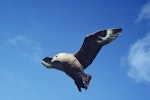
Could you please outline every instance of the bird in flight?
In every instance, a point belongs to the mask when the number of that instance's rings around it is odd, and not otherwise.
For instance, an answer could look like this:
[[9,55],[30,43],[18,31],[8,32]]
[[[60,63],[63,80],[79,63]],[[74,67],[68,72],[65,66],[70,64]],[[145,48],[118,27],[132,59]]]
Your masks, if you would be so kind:
[[111,42],[117,38],[120,34],[122,30],[121,28],[109,28],[111,29],[102,30],[95,32],[86,36],[83,43],[81,47],[77,52],[72,54],[68,53],[59,53],[57,54],[53,57],[45,57],[42,61],[42,63],[45,67],[50,69],[53,68],[64,72],[73,79],[79,91],[81,91],[81,88],[87,89],[89,85],[91,78],[91,76],[85,73],[84,70],[91,64],[102,47],[107,44]]

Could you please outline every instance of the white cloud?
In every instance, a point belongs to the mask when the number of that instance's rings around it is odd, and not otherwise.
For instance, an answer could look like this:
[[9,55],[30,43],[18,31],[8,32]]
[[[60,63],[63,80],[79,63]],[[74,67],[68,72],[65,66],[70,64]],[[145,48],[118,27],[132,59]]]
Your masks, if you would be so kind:
[[137,81],[138,82],[150,82],[150,34],[148,35],[142,39],[139,40],[134,43],[131,47],[129,51],[128,59],[129,65],[130,63],[130,68],[128,72],[128,76]]
[[11,43],[11,44],[16,46],[20,44],[20,43],[24,43],[23,44],[27,42],[27,41],[24,36],[19,35],[17,36],[16,36],[12,38],[8,39],[7,43]]
[[[121,62],[120,62],[122,66],[127,66],[125,65],[129,64],[129,66],[127,70],[127,74],[129,77],[137,82],[145,82],[150,83],[150,31],[149,34],[145,36],[145,37],[138,40],[133,44],[131,46],[128,54],[127,57],[122,57]],[[139,22],[143,20],[148,20],[149,23],[150,19],[150,2],[149,2],[143,6],[140,13],[139,14],[137,20],[136,18],[136,22]]]
[[149,19],[150,19],[150,2],[149,2],[143,6],[140,13],[139,14],[137,20],[136,18],[136,22],[138,22],[142,20]]
[[32,60],[37,63],[41,63],[41,58],[42,50],[40,46],[41,45],[33,45],[35,46],[31,47],[31,55],[27,54],[27,57],[31,58],[29,59]]
[[15,36],[14,36],[10,38],[8,38],[6,42],[4,47],[7,48],[11,46],[11,47],[16,49],[14,50],[19,52],[16,52],[23,57],[25,57],[37,63],[40,63],[41,59],[42,51],[42,47],[41,49],[40,43],[37,43],[39,42],[33,40],[33,37],[32,40],[22,35],[17,35]]

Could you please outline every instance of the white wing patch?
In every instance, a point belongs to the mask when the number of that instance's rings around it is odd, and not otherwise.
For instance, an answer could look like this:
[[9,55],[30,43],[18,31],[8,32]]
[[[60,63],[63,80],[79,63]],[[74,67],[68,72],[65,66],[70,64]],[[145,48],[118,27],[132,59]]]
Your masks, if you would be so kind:
[[106,35],[104,36],[99,36],[98,34],[97,38],[98,36],[98,40],[95,42],[99,43],[102,43],[104,41],[110,40],[110,42],[113,41],[117,36],[118,38],[118,36],[120,32],[114,34],[113,29],[114,28],[110,29],[107,29],[106,31]]
[[107,29],[107,32],[105,37],[101,37],[102,40],[104,41],[108,39],[113,33],[112,29]]

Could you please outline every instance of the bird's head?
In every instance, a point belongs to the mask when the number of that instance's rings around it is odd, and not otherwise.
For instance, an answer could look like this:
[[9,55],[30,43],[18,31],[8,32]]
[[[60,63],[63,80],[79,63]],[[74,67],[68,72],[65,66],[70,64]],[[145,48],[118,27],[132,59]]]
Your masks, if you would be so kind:
[[61,53],[56,55],[53,57],[54,58],[47,56],[49,57],[45,57],[42,61],[42,64],[47,68],[53,68],[60,69],[61,65],[61,64],[64,60],[63,59],[65,55],[66,54]]

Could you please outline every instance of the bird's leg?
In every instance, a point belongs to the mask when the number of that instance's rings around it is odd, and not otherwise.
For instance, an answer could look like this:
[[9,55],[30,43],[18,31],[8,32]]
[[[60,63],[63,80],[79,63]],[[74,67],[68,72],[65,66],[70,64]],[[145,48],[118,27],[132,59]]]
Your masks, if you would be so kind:
[[75,83],[79,91],[80,93],[81,91],[81,87],[79,83],[77,82],[79,81],[75,81]]
[[81,91],[81,88],[83,88],[87,89],[91,79],[91,76],[84,73],[81,75],[82,76],[75,79],[75,83],[79,91]]

